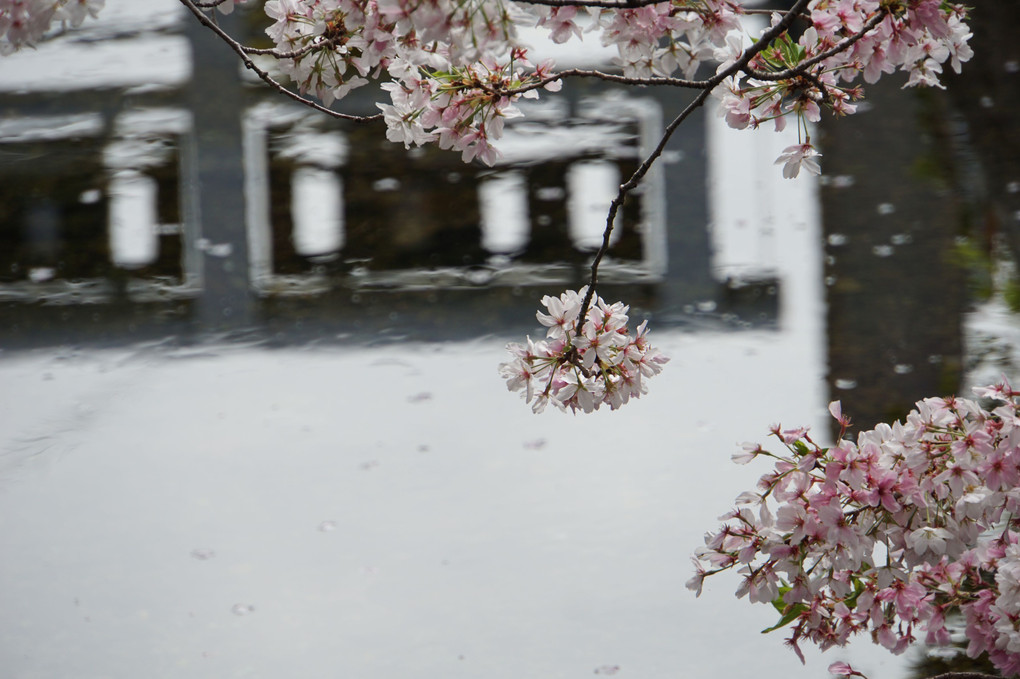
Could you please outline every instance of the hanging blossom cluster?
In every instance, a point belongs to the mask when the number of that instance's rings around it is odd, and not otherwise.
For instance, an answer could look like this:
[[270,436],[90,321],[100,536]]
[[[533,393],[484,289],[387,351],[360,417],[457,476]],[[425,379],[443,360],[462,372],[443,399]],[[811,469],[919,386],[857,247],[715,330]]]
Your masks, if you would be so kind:
[[[858,79],[874,84],[882,75],[902,71],[910,74],[906,86],[943,87],[939,78],[947,61],[957,74],[973,54],[968,42],[972,35],[965,22],[966,7],[941,0],[882,2],[875,0],[820,0],[809,4],[809,25],[796,40],[786,32],[751,60],[748,68],[728,78],[714,92],[721,100],[720,112],[730,126],[739,130],[772,121],[777,131],[785,129],[788,117],[795,116],[803,143],[786,148],[775,164],[783,164],[784,177],[796,177],[801,167],[816,174],[820,171],[816,159],[819,154],[811,143],[807,124],[819,122],[823,106],[840,116],[854,113],[863,91]],[[724,66],[737,60],[745,48],[739,35],[727,34],[727,45],[714,53]]]
[[[939,77],[946,62],[956,71],[971,55],[964,5],[942,0],[799,0],[785,26],[795,27],[798,38],[782,30],[763,49],[753,43],[785,19],[785,13],[773,12],[772,25],[749,37],[741,19],[751,10],[738,0],[665,0],[638,7],[553,6],[518,0],[268,0],[263,7],[273,24],[266,30],[276,48],[249,52],[274,56],[280,69],[304,93],[312,93],[328,106],[357,88],[378,80],[390,101],[381,104],[390,139],[409,145],[432,143],[461,152],[464,159],[493,163],[500,156],[491,143],[501,137],[504,120],[520,115],[514,104],[522,96],[537,97],[541,89],[559,90],[561,77],[577,75],[618,79],[618,75],[593,72],[556,71],[552,63],[533,64],[518,29],[537,28],[541,37],[557,44],[585,40],[616,48],[622,77],[645,84],[712,89],[730,126],[737,128],[756,127],[770,120],[781,130],[790,116],[796,119],[803,143],[785,150],[780,160],[785,177],[819,169],[807,125],[818,120],[824,106],[839,114],[852,114],[863,91],[857,80],[873,83],[886,73],[909,72],[909,85],[940,86]],[[101,7],[104,0],[0,0],[0,52],[35,42],[55,20],[76,25]],[[196,8],[227,12],[249,0],[181,0]],[[692,81],[704,64],[719,66],[715,77]]]
[[526,402],[531,403],[534,413],[542,412],[550,402],[563,410],[592,412],[605,404],[615,409],[647,392],[645,380],[658,374],[669,359],[648,343],[646,320],[632,336],[628,327],[628,307],[619,302],[610,305],[595,294],[582,322],[580,317],[587,286],[578,291],[567,291],[558,297],[544,296],[542,303],[549,313],[537,312],[539,322],[548,328],[546,339],[537,341],[527,338],[526,344],[511,343],[506,347],[514,359],[500,365],[500,373],[511,391],[523,390]]
[[[434,142],[490,164],[500,156],[491,143],[501,136],[503,121],[520,114],[513,104],[521,96],[537,97],[540,88],[559,89],[558,74],[550,62],[533,66],[517,29],[526,25],[540,28],[548,39],[559,44],[587,38],[617,49],[623,77],[668,85],[704,87],[708,81],[690,81],[704,63],[718,64],[719,72],[741,59],[750,42],[743,25],[744,5],[734,0],[669,0],[634,8],[550,6],[500,0],[270,0],[265,9],[275,22],[268,32],[278,46],[277,54],[291,56],[285,70],[303,91],[311,91],[327,103],[376,78],[385,77],[391,101],[382,105],[390,139],[407,145]],[[964,6],[939,0],[811,0],[798,15],[801,36],[795,40],[785,31],[768,47],[712,89],[731,127],[754,127],[771,120],[780,131],[792,115],[803,132],[802,144],[786,149],[780,159],[785,177],[796,177],[801,168],[817,173],[817,154],[807,133],[809,123],[818,121],[822,106],[842,115],[853,113],[862,91],[856,80],[876,81],[882,74],[902,70],[910,73],[909,85],[938,86],[943,63],[949,61],[956,71],[970,56]]]
[[[733,569],[742,576],[737,596],[776,607],[780,619],[773,629],[791,625],[788,642],[799,655],[799,643],[806,640],[824,649],[845,644],[853,635],[868,632],[877,643],[898,654],[918,637],[931,646],[951,643],[947,617],[961,615],[971,658],[985,654],[1005,676],[1020,676],[1020,394],[1005,380],[998,385],[974,390],[986,405],[962,398],[933,398],[920,401],[904,421],[878,427],[828,449],[818,446],[804,429],[772,429],[785,448],[779,455],[749,443],[733,459],[743,464],[760,457],[773,460],[774,468],[759,480],[756,490],[742,494],[718,531],[708,534],[695,559],[696,573],[687,586],[700,594],[705,577]],[[836,401],[829,409],[844,431],[849,423]],[[829,668],[840,676],[863,676],[841,662]]]
[[33,46],[49,32],[54,24],[79,27],[87,17],[95,17],[105,4],[105,0],[0,0],[0,55],[7,55],[24,46]]
[[378,104],[387,125],[387,138],[408,147],[437,141],[441,148],[460,151],[465,162],[478,158],[490,166],[500,157],[492,142],[502,136],[504,121],[521,115],[513,103],[521,97],[538,97],[537,89],[560,90],[561,82],[549,78],[550,63],[535,65],[527,59],[527,50],[516,44],[517,21],[511,16],[511,3],[497,1],[444,2],[413,0],[270,0],[265,10],[275,23],[266,31],[277,45],[277,54],[294,55],[284,60],[283,71],[305,92],[312,92],[327,105],[375,79],[386,79],[381,88],[390,94],[390,103]]

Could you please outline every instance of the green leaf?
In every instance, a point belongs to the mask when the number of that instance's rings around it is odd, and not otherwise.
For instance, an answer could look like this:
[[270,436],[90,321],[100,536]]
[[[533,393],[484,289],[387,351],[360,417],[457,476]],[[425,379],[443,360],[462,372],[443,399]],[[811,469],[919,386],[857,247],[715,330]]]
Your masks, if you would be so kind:
[[787,607],[786,611],[777,623],[777,624],[761,631],[764,634],[777,630],[788,625],[798,618],[800,614],[807,610],[807,606],[802,603],[796,603]]
[[778,589],[780,595],[770,602],[776,610],[782,615],[788,606],[784,601],[783,596],[792,589],[789,585],[781,585]]
[[844,599],[844,603],[852,610],[856,607],[858,598],[865,591],[865,585],[860,579],[854,576],[851,576],[851,581],[854,587],[854,590],[852,594]]

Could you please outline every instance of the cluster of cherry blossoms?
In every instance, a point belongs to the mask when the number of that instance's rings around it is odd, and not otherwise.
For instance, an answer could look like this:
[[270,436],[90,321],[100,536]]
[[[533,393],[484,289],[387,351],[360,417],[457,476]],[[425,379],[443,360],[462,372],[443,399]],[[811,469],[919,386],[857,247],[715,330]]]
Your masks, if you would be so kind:
[[[603,0],[573,1],[568,5],[524,0],[267,0],[264,10],[273,23],[266,31],[276,46],[271,51],[246,48],[249,54],[275,58],[280,72],[294,82],[302,93],[312,93],[328,106],[354,89],[378,81],[390,101],[379,104],[388,127],[387,138],[409,145],[436,142],[442,147],[461,151],[465,162],[477,158],[491,165],[500,156],[492,143],[502,135],[503,121],[521,114],[513,104],[522,96],[537,97],[540,89],[558,90],[564,76],[586,76],[621,81],[619,74],[555,69],[551,62],[532,64],[521,28],[554,43],[588,40],[616,49],[623,82],[710,90],[720,100],[722,113],[734,128],[756,127],[770,120],[781,130],[792,115],[803,133],[800,145],[787,149],[780,161],[785,176],[795,177],[801,168],[819,171],[807,125],[818,120],[822,106],[849,115],[862,95],[859,77],[870,83],[897,70],[909,73],[909,85],[940,86],[938,77],[947,61],[956,71],[971,55],[964,5],[942,0],[798,0],[788,12],[771,11],[771,24],[748,35],[747,13],[765,11],[746,7],[740,0],[665,0],[611,8]],[[0,51],[8,52],[39,39],[55,21],[77,25],[101,8],[104,0],[0,0]],[[224,13],[250,0],[180,0],[195,11],[217,8]],[[705,64],[715,69],[715,76],[693,81]]]
[[105,4],[105,0],[0,0],[0,55],[7,55],[22,47],[35,45],[51,28],[55,24],[79,27],[87,17],[95,17]]
[[[806,135],[803,144],[783,152],[784,176],[796,176],[801,168],[818,171],[806,124],[819,120],[821,107],[828,106],[837,114],[852,114],[862,91],[856,80],[876,81],[882,74],[902,70],[910,73],[909,84],[937,85],[943,62],[950,61],[956,71],[970,56],[964,6],[936,0],[802,0],[792,9],[802,29],[797,40],[784,30],[750,58],[743,3],[733,0],[666,0],[637,7],[555,6],[508,0],[269,0],[265,10],[275,22],[269,30],[286,73],[301,87],[328,103],[385,74],[391,103],[381,104],[391,139],[409,145],[438,141],[440,146],[461,151],[465,160],[478,158],[490,164],[499,156],[491,142],[501,137],[503,121],[520,114],[513,104],[521,95],[538,96],[538,88],[559,89],[558,75],[551,62],[532,66],[518,28],[537,27],[555,44],[591,37],[618,50],[618,65],[624,77],[645,83],[712,89],[729,124],[735,128],[755,127],[768,120],[781,130],[792,115]],[[692,81],[703,64],[717,65],[718,79]],[[774,12],[771,25],[758,32],[758,39],[783,20],[784,13]]]
[[545,296],[541,301],[549,313],[537,312],[539,322],[548,328],[546,340],[534,341],[528,336],[526,344],[511,343],[506,347],[514,359],[499,366],[510,391],[524,390],[524,397],[536,413],[543,411],[549,402],[564,410],[591,412],[607,403],[613,410],[648,391],[644,380],[659,373],[668,359],[648,343],[646,321],[641,323],[633,336],[629,333],[627,312],[630,308],[619,302],[610,305],[594,294],[581,323],[581,314],[587,287],[577,291],[566,291],[558,297]]
[[[946,619],[958,615],[965,626],[968,656],[986,655],[1005,676],[1020,675],[1020,402],[1020,394],[1004,381],[998,385],[975,390],[984,404],[960,398],[932,398],[920,401],[904,421],[877,427],[827,449],[816,444],[805,429],[772,430],[786,448],[780,455],[748,443],[733,459],[742,464],[762,456],[774,460],[774,469],[760,478],[756,490],[742,494],[718,531],[706,535],[705,546],[696,552],[696,574],[687,585],[700,594],[704,577],[735,568],[742,578],[736,595],[774,606],[781,617],[773,629],[791,625],[788,643],[800,654],[798,644],[806,639],[824,649],[845,644],[851,636],[866,632],[879,644],[898,654],[918,637],[931,646],[951,643]],[[836,402],[829,407],[845,433],[848,422]],[[860,674],[839,662],[829,669],[845,677]]]
[[[817,155],[811,144],[807,124],[819,121],[823,105],[838,115],[853,114],[857,106],[853,103],[864,95],[858,79],[875,84],[882,75],[902,71],[909,74],[906,86],[943,87],[938,79],[946,62],[959,74],[962,62],[969,60],[973,54],[968,42],[972,35],[965,22],[965,6],[939,0],[909,0],[894,2],[871,0],[817,0],[808,4],[809,25],[796,40],[786,32],[750,60],[748,67],[731,76],[714,92],[721,100],[720,112],[732,128],[743,129],[772,121],[777,131],[784,129],[789,115],[795,116],[805,144],[787,148],[776,164],[784,163],[784,177],[795,177],[801,167],[818,174]],[[735,62],[744,51],[743,43],[731,33],[727,48],[715,53],[723,64]]]
[[550,64],[533,65],[527,60],[527,51],[515,43],[517,22],[511,17],[509,2],[423,2],[416,0],[270,0],[265,9],[274,22],[267,32],[277,46],[276,56],[283,61],[282,70],[304,92],[312,92],[327,105],[373,80],[385,79],[380,88],[389,93],[390,102],[378,104],[387,125],[387,138],[407,146],[438,142],[441,148],[460,151],[465,162],[478,158],[491,166],[500,155],[491,142],[502,136],[504,121],[521,115],[513,103],[522,96],[535,98],[539,87],[557,91],[562,83],[548,78]]

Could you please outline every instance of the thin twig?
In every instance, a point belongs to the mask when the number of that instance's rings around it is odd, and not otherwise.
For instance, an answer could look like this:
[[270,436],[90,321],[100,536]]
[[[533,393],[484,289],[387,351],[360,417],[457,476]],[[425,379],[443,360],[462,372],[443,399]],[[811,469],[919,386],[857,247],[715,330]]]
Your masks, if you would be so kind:
[[713,87],[710,80],[690,80],[668,77],[632,77],[592,70],[575,68],[563,70],[523,86],[505,89],[483,88],[492,93],[507,96],[519,95],[528,91],[543,88],[550,83],[570,77],[588,77],[600,79],[605,81],[631,85],[658,86],[668,86],[692,89],[702,89]]
[[271,56],[279,60],[292,59],[298,59],[313,51],[334,47],[341,38],[331,38],[317,42],[313,42],[299,49],[289,52],[280,52],[274,48],[255,48],[244,45],[240,45],[246,54],[263,56],[264,55]]
[[321,105],[288,89],[272,77],[268,72],[256,65],[249,55],[245,52],[245,47],[235,40],[208,17],[204,13],[200,7],[192,0],[180,0],[204,26],[210,29],[219,37],[240,57],[246,68],[252,70],[262,80],[272,88],[296,101],[313,109],[339,119],[357,122],[367,122],[382,119],[382,113],[369,116],[360,116],[341,113]]
[[673,133],[681,123],[703,104],[711,93],[711,89],[703,89],[698,95],[665,129],[655,149],[644,160],[638,168],[625,183],[621,185],[609,208],[601,245],[592,262],[589,286],[582,304],[579,316],[582,322],[578,324],[576,335],[580,338],[583,328],[583,321],[591,304],[598,278],[598,268],[604,256],[607,252],[616,217],[628,193],[638,185],[661,154]]
[[635,9],[657,4],[669,3],[672,0],[624,0],[620,1],[614,0],[515,0],[523,4],[539,5],[553,7],[580,7],[614,9]]
[[[658,4],[668,3],[673,0],[514,0],[519,3],[546,6],[555,8],[562,7],[575,7],[599,9],[635,9]],[[746,15],[771,15],[776,13],[783,14],[788,13],[782,10],[763,8],[741,8],[739,12]],[[800,16],[807,18],[808,14],[804,13]]]
[[[823,101],[827,103],[831,103],[831,96],[827,87],[816,74],[805,71],[793,77],[800,77],[809,81],[820,93]],[[758,71],[749,67],[743,70],[750,77],[758,80],[769,81],[773,81],[778,79],[772,77],[770,73]]]

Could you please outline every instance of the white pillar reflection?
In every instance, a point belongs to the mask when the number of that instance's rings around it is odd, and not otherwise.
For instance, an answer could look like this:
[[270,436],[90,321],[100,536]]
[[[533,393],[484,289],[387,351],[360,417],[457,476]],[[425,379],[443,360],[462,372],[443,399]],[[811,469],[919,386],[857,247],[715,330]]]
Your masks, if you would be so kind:
[[158,255],[157,216],[157,183],[152,177],[133,170],[117,170],[111,177],[109,185],[109,204],[108,223],[111,258],[116,266],[128,269],[139,268],[154,262]]
[[530,237],[530,218],[529,214],[527,184],[524,176],[519,172],[510,171],[497,174],[481,183],[479,190],[482,236],[482,247],[489,252],[498,253],[509,253],[521,250],[526,246]]
[[303,256],[325,255],[338,252],[344,245],[344,215],[343,188],[340,176],[332,170],[305,166],[295,169],[291,179],[291,212],[293,223],[293,244],[297,253]]
[[[601,246],[609,207],[619,188],[620,180],[619,168],[613,163],[605,160],[579,161],[570,166],[567,173],[569,232],[574,245],[580,249],[596,249]],[[614,230],[610,240],[611,246],[619,240],[622,221],[619,212],[614,222]]]

